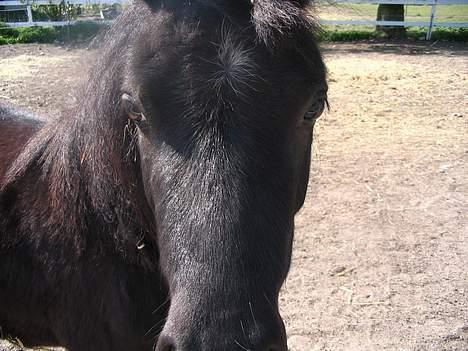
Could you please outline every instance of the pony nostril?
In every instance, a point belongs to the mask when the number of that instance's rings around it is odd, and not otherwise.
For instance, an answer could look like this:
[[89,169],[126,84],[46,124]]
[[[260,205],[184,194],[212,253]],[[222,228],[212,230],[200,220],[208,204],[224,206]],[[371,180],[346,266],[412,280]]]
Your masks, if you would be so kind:
[[[276,340],[272,342],[270,338],[269,342],[268,340],[264,340],[263,342],[259,342],[249,346],[252,346],[252,350],[259,351],[288,351],[288,349],[287,345],[285,341]],[[249,350],[251,350],[250,347]]]
[[279,340],[275,338],[274,341],[270,339],[267,342],[258,344],[259,348],[254,348],[254,350],[265,351],[288,351],[287,343],[285,339],[282,338]]
[[164,337],[160,337],[158,342],[157,344],[156,351],[177,351],[175,344],[171,338],[167,336],[162,336]]
[[157,351],[176,351],[176,350],[175,346],[171,345],[165,345],[161,347],[158,346]]
[[271,345],[271,346],[265,349],[264,351],[288,351],[288,350],[287,346],[273,345]]
[[265,349],[264,351],[286,351],[288,350],[286,346],[272,345],[271,346]]

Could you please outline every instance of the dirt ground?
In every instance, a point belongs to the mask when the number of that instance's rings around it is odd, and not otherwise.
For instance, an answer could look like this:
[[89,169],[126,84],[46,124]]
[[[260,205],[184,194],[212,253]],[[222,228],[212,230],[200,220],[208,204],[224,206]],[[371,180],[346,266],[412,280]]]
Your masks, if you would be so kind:
[[[329,71],[331,110],[318,122],[314,144],[313,169],[306,203],[296,220],[296,236],[292,269],[281,296],[281,309],[286,323],[291,351],[468,351],[468,46],[444,44],[402,44],[361,43],[322,45]],[[72,101],[73,91],[91,59],[92,51],[81,48],[66,48],[50,45],[0,46],[0,98],[41,113],[57,114]]]

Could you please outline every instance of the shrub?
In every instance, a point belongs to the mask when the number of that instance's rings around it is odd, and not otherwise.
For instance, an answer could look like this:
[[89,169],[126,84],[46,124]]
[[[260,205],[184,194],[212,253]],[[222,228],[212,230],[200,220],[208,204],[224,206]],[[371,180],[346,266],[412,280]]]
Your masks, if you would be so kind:
[[33,18],[37,21],[63,21],[75,19],[81,13],[81,9],[80,5],[74,5],[63,1],[56,5],[33,5],[32,10],[33,14]]
[[[438,27],[433,30],[431,40],[435,41],[436,40],[451,41],[468,42],[468,28],[450,28]],[[409,38],[416,40],[426,37],[427,28],[410,28],[407,33]]]
[[22,43],[31,43],[35,42],[40,43],[49,43],[54,41],[57,37],[57,30],[53,27],[24,27],[16,29],[18,30],[17,42]]
[[376,38],[380,36],[380,34],[374,31],[354,30],[324,30],[319,34],[319,39],[325,41],[348,41],[367,40]]
[[0,45],[4,45],[8,44],[8,40],[2,36],[0,34]]
[[[385,34],[377,32],[369,28],[368,30],[357,30],[325,27],[318,35],[319,40],[326,41],[352,41],[376,39],[386,39]],[[434,29],[432,33],[432,41],[438,40],[468,42],[468,28],[439,28]],[[410,27],[407,31],[407,38],[414,40],[418,40],[425,39],[427,31],[427,28]]]
[[60,28],[57,38],[61,41],[79,41],[88,40],[95,36],[102,29],[108,26],[105,24],[88,21],[80,21],[71,26],[67,26]]
[[17,35],[17,34],[16,30],[12,27],[8,26],[5,24],[0,22],[0,36],[5,37],[13,37]]
[[438,28],[433,32],[432,39],[434,40],[438,40],[457,41],[468,42],[468,28]]
[[85,41],[92,38],[101,30],[107,27],[107,25],[93,22],[79,22],[73,25],[60,27],[41,27],[37,26],[33,27],[21,27],[19,28],[9,27],[0,23],[0,45],[19,43],[51,43],[58,40],[66,42],[71,41]]

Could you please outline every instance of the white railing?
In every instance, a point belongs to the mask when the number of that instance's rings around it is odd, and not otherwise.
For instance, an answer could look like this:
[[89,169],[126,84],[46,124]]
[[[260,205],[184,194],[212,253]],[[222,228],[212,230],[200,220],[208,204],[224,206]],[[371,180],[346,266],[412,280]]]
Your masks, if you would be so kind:
[[321,24],[336,25],[358,25],[379,26],[424,27],[428,28],[426,39],[430,40],[432,34],[433,28],[438,27],[456,27],[454,28],[468,27],[468,22],[441,22],[435,21],[437,5],[453,5],[468,4],[468,0],[332,0],[326,2],[331,5],[336,4],[378,4],[413,5],[422,5],[431,6],[431,15],[427,21],[397,21],[375,20],[321,20]]

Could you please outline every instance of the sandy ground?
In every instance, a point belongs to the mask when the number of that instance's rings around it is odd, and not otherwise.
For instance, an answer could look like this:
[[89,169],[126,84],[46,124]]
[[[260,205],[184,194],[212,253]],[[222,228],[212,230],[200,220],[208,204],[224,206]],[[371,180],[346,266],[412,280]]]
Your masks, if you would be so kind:
[[[292,269],[281,296],[281,308],[287,327],[291,351],[386,351],[468,351],[468,46],[448,45],[359,43],[355,44],[325,44],[323,50],[330,73],[330,111],[317,123],[312,176],[305,206],[298,216]],[[86,68],[80,60],[92,61],[90,51],[49,45],[0,46],[0,98],[38,112],[56,114],[72,100],[72,92]]]

